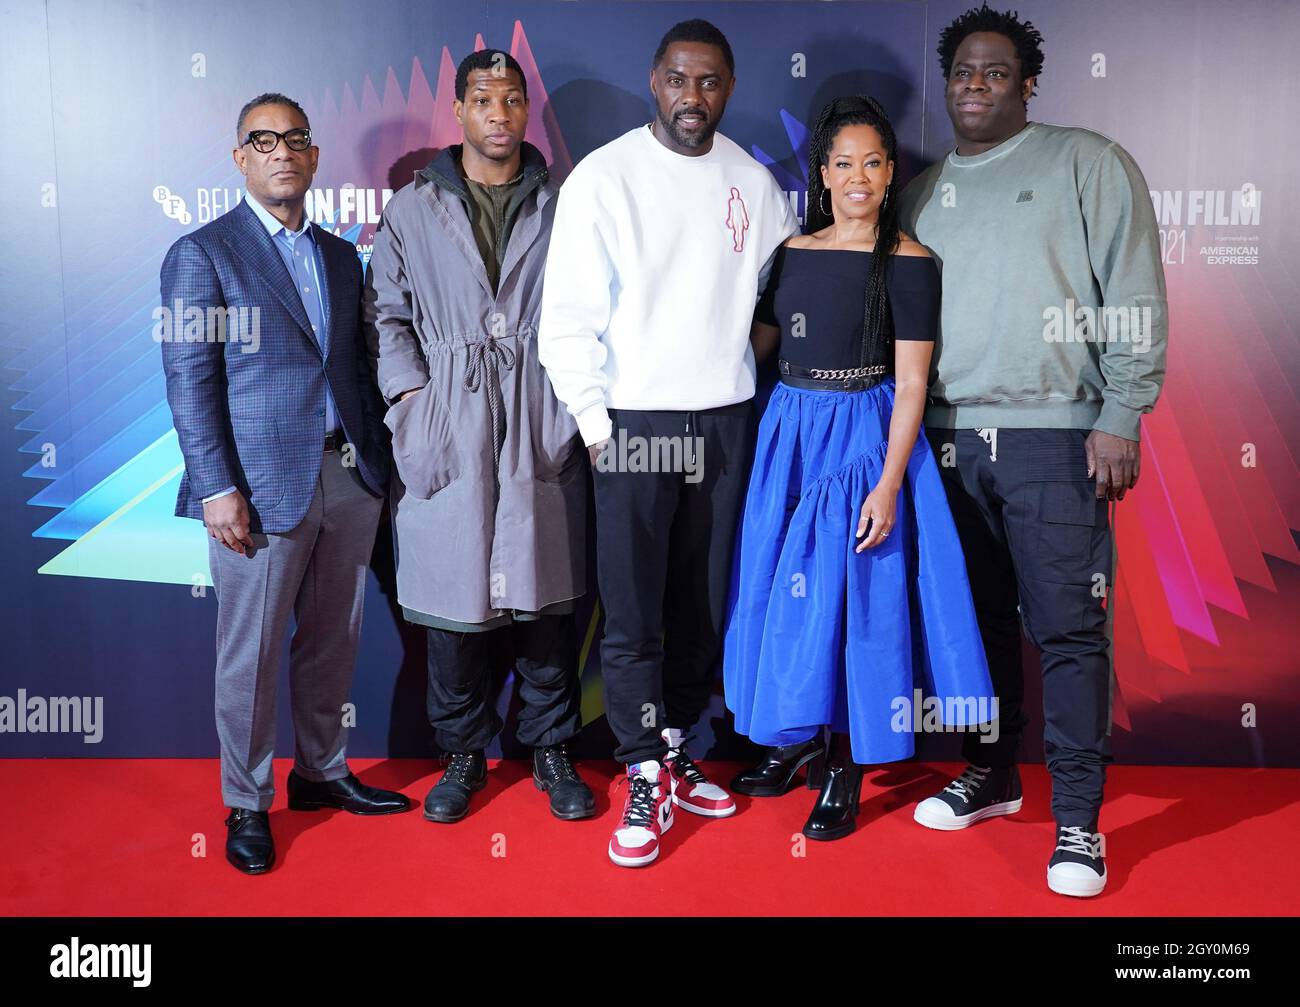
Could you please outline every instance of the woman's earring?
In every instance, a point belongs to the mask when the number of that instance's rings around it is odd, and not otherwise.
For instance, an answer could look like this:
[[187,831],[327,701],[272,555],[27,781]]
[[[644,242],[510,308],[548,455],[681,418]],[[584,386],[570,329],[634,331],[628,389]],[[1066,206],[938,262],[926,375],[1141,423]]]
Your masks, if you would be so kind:
[[888,203],[889,199],[889,189],[887,188],[884,198],[882,201],[881,207],[882,211]]
[[823,189],[819,198],[819,208],[825,216],[831,216],[832,214],[829,206],[823,209],[821,205],[821,197],[825,197],[829,195],[829,190]]

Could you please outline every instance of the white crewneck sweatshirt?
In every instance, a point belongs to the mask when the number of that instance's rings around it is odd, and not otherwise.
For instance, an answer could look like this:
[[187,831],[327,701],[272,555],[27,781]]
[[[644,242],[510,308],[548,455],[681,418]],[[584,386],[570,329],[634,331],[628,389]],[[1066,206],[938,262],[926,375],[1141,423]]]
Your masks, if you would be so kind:
[[800,228],[789,201],[769,171],[721,133],[715,133],[709,153],[691,157],[668,150],[644,124],[590,153],[574,168],[558,196],[545,273],[538,336],[539,357],[557,396],[575,418],[586,446],[598,443],[612,434],[608,408],[648,410],[703,410],[748,400],[755,393],[755,364],[749,340],[753,312],[777,247]]

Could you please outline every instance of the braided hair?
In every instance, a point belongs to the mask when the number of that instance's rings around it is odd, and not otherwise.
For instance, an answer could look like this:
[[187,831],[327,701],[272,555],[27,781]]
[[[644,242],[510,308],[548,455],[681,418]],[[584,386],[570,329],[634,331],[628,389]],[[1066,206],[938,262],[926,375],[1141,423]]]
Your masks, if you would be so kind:
[[[819,170],[828,164],[833,141],[843,127],[853,125],[869,125],[880,134],[887,160],[897,161],[897,142],[892,126],[882,106],[874,98],[857,95],[833,99],[823,107],[816,120],[809,143],[809,158],[806,215],[806,232],[810,234],[834,223],[833,215],[822,211],[822,198],[826,190]],[[882,352],[893,334],[887,289],[886,269],[900,244],[896,172],[886,189],[877,221],[875,251],[871,258],[865,290],[863,364],[885,362]]]

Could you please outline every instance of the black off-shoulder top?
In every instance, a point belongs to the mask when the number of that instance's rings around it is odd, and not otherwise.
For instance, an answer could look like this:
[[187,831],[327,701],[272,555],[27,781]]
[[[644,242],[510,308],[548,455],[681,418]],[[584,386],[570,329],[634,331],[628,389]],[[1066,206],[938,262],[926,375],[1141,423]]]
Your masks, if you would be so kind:
[[[756,307],[755,317],[760,321],[780,328],[780,358],[802,368],[845,369],[861,367],[867,278],[873,252],[844,249],[812,249],[783,246],[777,250],[767,286]],[[893,374],[892,340],[934,341],[937,330],[940,300],[940,275],[931,257],[894,255],[886,273],[892,328],[881,343],[882,359],[866,361],[868,365],[885,364]]]

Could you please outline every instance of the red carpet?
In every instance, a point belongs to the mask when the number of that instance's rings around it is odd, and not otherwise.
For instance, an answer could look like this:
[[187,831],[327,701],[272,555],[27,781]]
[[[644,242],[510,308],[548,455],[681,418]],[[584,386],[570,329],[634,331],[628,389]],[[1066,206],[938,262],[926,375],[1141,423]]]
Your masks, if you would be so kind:
[[[679,811],[658,863],[637,871],[614,867],[604,851],[615,813],[610,806],[614,763],[582,763],[579,768],[598,795],[598,817],[573,824],[552,819],[523,762],[498,763],[469,817],[454,826],[426,822],[419,812],[368,820],[340,812],[289,812],[282,796],[288,761],[277,761],[278,801],[270,816],[279,858],[273,872],[259,877],[242,876],[226,863],[215,760],[0,760],[5,826],[0,838],[0,913],[7,915],[804,915],[1285,915],[1300,912],[1300,881],[1291,867],[1300,828],[1300,771],[1112,766],[1101,827],[1107,836],[1110,879],[1105,894],[1089,902],[1055,896],[1046,889],[1045,870],[1053,840],[1044,767],[1024,769],[1025,810],[955,834],[929,831],[911,821],[912,806],[950,778],[953,766],[902,764],[867,775],[857,832],[843,841],[807,844],[805,857],[791,855],[813,795],[803,788],[778,799],[744,799],[732,819],[708,820]],[[364,783],[400,789],[419,802],[437,776],[429,761],[352,761]],[[715,779],[729,780],[734,765],[712,764]],[[194,857],[197,832],[206,837],[206,857]]]

